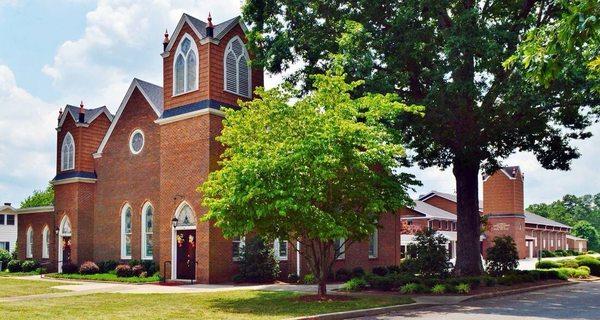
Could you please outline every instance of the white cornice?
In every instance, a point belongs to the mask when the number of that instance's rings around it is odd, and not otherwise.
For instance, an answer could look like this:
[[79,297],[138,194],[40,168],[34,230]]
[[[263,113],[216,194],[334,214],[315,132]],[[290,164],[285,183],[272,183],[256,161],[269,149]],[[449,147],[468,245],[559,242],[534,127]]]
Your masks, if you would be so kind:
[[75,178],[71,178],[49,181],[53,185],[59,185],[73,183],[81,182],[82,183],[96,183],[97,179],[93,178],[73,177]]
[[203,109],[174,116],[162,119],[158,119],[153,122],[158,123],[156,124],[162,125],[191,118],[203,115],[210,114],[225,117],[225,113],[220,110],[212,108]]

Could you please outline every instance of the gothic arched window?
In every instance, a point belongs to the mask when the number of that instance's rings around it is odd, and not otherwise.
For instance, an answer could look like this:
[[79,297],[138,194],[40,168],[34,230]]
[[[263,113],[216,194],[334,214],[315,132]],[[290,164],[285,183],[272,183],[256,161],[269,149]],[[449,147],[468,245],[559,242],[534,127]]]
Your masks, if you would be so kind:
[[238,36],[234,36],[229,42],[226,48],[224,58],[224,83],[226,91],[246,97],[251,97],[251,70],[249,64],[249,56],[242,40]]
[[198,52],[197,47],[193,39],[189,34],[185,34],[181,39],[175,54],[174,67],[173,66],[174,74],[173,86],[174,88],[174,95],[182,94],[188,92],[193,91],[198,89]]
[[63,140],[61,150],[61,171],[70,170],[74,169],[75,151],[75,147],[73,137],[68,131]]

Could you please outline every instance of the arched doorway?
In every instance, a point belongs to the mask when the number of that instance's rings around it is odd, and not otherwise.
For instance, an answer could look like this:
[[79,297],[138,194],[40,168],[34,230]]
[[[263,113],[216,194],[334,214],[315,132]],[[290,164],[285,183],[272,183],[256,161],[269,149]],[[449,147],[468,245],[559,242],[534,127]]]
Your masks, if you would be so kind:
[[71,224],[66,214],[61,221],[59,229],[58,238],[58,250],[57,254],[58,268],[58,273],[62,272],[62,268],[63,264],[71,262],[71,241],[72,233]]
[[183,201],[177,208],[174,217],[178,220],[172,230],[172,266],[171,279],[186,279],[191,280],[196,278],[195,274],[196,260],[196,217],[190,205]]

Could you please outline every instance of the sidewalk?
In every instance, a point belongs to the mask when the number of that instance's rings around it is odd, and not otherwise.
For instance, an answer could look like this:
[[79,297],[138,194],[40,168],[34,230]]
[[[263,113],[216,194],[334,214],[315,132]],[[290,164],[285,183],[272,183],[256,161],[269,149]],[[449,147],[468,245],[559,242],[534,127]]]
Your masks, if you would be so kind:
[[[527,258],[529,259],[525,259],[519,260],[519,264],[518,269],[523,270],[534,270],[535,268],[536,263],[538,262],[538,258]],[[553,261],[569,259],[574,259],[578,256],[569,256],[567,257],[556,257],[542,258],[542,260],[546,260]],[[600,257],[600,254],[593,254],[590,256],[599,257]]]

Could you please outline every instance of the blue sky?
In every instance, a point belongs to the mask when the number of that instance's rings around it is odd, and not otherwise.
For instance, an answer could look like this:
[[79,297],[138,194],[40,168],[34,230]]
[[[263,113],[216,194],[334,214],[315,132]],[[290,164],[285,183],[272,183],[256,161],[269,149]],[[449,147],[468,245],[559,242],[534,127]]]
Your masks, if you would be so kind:
[[[161,85],[161,52],[164,28],[173,30],[183,11],[202,19],[211,12],[216,23],[239,14],[241,0],[148,0],[144,1],[124,0],[55,0],[49,1],[0,0],[0,26],[2,41],[0,48],[0,202],[11,202],[16,205],[34,190],[43,188],[55,174],[56,120],[58,109],[68,103],[78,105],[82,99],[87,107],[107,106],[114,113],[134,76]],[[594,138],[576,144],[584,156],[573,163],[573,171],[567,172],[543,170],[531,154],[518,153],[503,162],[507,165],[520,165],[526,176],[525,202],[530,203],[554,200],[567,193],[580,195],[600,192],[600,180],[597,175],[600,168],[600,125],[593,127]],[[433,189],[449,192],[454,192],[454,180],[450,172],[431,168],[424,170],[410,169],[424,184],[413,194],[421,194]],[[266,86],[270,87],[280,82],[281,77],[267,75]]]

